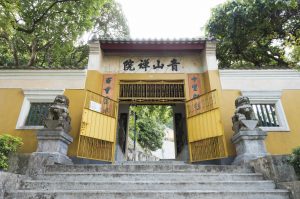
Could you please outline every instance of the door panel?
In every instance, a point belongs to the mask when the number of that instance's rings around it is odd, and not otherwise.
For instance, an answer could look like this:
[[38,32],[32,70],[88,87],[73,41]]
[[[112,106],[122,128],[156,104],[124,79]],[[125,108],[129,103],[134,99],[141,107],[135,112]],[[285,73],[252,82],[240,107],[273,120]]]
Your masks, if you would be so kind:
[[111,142],[114,142],[114,138],[115,132],[114,134],[116,123],[116,119],[109,116],[104,115],[87,109],[84,109],[83,113],[82,122],[85,126],[85,129],[82,129],[80,135],[103,140]]
[[227,156],[227,150],[226,152],[224,133],[221,118],[218,93],[217,90],[214,90],[191,100],[187,101],[186,105],[187,109],[187,118],[188,136],[190,155],[190,161],[194,162],[215,159],[223,158]]
[[117,102],[90,91],[86,91],[86,96],[82,118],[81,125],[77,155],[79,157],[90,159],[106,161],[113,162],[114,158],[114,153],[116,134],[116,120]]

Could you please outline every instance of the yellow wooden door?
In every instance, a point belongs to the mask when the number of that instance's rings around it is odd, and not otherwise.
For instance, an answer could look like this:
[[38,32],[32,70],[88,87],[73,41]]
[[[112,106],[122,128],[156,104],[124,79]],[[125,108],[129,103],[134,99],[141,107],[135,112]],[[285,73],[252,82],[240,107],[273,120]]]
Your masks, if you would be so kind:
[[221,120],[221,115],[220,111],[219,98],[217,90],[213,90],[198,97],[193,99],[186,102],[187,120],[188,133],[188,137],[190,156],[190,161],[193,162],[216,159],[227,157],[227,152],[225,144],[224,132]]
[[116,134],[117,110],[118,105],[116,101],[90,91],[86,91],[86,95],[82,118],[80,132],[78,147],[77,152],[77,156],[83,158],[112,162],[114,161],[114,154]]

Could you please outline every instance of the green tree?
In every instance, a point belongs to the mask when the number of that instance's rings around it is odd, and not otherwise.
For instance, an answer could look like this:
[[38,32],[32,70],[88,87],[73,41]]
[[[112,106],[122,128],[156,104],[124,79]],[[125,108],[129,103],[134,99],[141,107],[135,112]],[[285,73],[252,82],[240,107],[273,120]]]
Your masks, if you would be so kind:
[[1,7],[5,10],[1,13],[0,20],[6,19],[9,23],[8,25],[2,27],[0,34],[1,37],[0,44],[9,47],[6,51],[5,57],[0,60],[9,60],[8,63],[12,63],[16,66],[25,65],[29,67],[42,62],[52,59],[50,55],[44,56],[42,52],[47,52],[56,45],[59,44],[63,47],[71,42],[73,42],[87,29],[93,27],[92,18],[95,12],[99,11],[103,3],[103,0],[82,1],[78,0],[55,0],[51,1],[29,0],[18,0],[10,2],[4,0],[1,3]]
[[[136,112],[137,118],[136,126],[137,136],[137,142],[146,150],[150,151],[154,151],[161,148],[163,143],[163,139],[165,135],[164,132],[166,125],[172,123],[173,116],[172,107],[168,106],[156,105],[149,105],[145,106],[130,106],[130,113]],[[134,118],[132,114],[129,123],[129,135],[131,139],[134,139]]]
[[292,153],[289,158],[288,161],[294,168],[297,175],[300,177],[300,146],[298,147],[293,149]]
[[137,141],[141,146],[143,148],[147,150],[154,151],[158,149],[162,148],[163,143],[163,139],[165,135],[164,132],[164,128],[162,125],[157,123],[157,121],[152,120],[148,120],[148,121],[144,119],[143,120],[139,119],[137,123],[138,128]]
[[95,24],[93,32],[100,38],[126,38],[130,37],[129,28],[127,24],[126,18],[123,12],[120,4],[114,1],[110,1],[106,3],[103,6],[100,11],[100,16],[96,16],[95,20]]
[[[43,67],[47,66],[56,67],[63,66],[82,67],[87,64],[88,56],[88,48],[87,44],[77,42],[79,37],[85,33],[94,30],[101,36],[101,34],[117,35],[118,31],[124,34],[129,34],[128,28],[123,14],[116,15],[121,11],[120,6],[113,2],[115,0],[91,0],[87,1],[75,0],[55,0],[51,1],[31,0],[0,0],[0,66],[31,67]],[[106,12],[110,13],[110,9],[114,10],[112,13],[119,17],[111,17],[105,21],[103,16]],[[105,23],[114,24],[117,26],[107,25],[109,27],[106,32],[101,32]],[[125,33],[122,28],[128,30]],[[112,7],[106,5],[117,5]],[[112,20],[119,20],[118,22]]]
[[291,56],[291,60],[295,63],[296,63],[296,66],[299,70],[300,66],[300,45],[295,45],[292,50]]
[[219,42],[217,46],[217,56],[220,68],[234,68],[243,65],[247,65],[255,67],[272,67],[277,66],[285,68],[295,64],[288,61],[285,56],[285,48],[292,45],[299,43],[300,33],[300,10],[299,1],[295,0],[230,0],[212,10],[212,16],[207,25],[206,30],[208,36],[216,38]]

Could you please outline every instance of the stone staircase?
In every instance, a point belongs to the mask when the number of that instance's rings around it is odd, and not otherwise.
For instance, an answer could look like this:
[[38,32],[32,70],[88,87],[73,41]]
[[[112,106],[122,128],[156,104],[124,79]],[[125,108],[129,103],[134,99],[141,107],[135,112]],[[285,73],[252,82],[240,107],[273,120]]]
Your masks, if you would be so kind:
[[76,165],[68,166],[56,165],[48,167],[46,173],[23,181],[18,190],[6,193],[6,199],[20,199],[24,198],[37,199],[71,199],[75,198],[86,199],[140,199],[144,198],[155,199],[164,199],[168,198],[185,199],[212,199],[280,199],[289,199],[289,191],[276,189],[273,181],[264,180],[262,174],[253,173],[251,169],[243,166],[229,166],[195,165],[185,164],[182,162],[166,161],[164,162],[149,162],[145,163],[141,162],[111,165]]

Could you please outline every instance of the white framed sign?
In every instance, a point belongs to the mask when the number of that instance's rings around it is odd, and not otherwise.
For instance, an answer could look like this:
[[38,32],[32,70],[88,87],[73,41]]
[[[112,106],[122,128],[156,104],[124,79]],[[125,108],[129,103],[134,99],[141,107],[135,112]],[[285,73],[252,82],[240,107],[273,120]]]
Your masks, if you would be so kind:
[[182,60],[180,57],[122,57],[120,60],[120,72],[123,73],[178,73],[183,71]]
[[102,105],[101,104],[94,101],[90,101],[90,104],[89,109],[97,112],[101,112],[101,109]]

